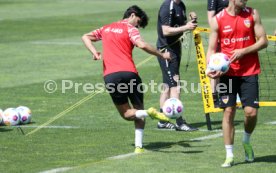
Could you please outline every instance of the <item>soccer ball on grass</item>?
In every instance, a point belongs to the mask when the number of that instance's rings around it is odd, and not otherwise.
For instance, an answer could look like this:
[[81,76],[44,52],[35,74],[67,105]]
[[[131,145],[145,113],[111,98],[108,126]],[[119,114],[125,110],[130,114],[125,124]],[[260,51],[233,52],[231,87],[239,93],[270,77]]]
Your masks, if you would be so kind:
[[17,109],[11,108],[6,109],[3,113],[3,118],[2,116],[4,124],[8,126],[14,126],[19,124],[20,122],[20,116],[16,110]]
[[176,119],[176,118],[180,117],[184,109],[182,102],[179,99],[175,98],[170,98],[166,100],[162,108],[164,114],[168,117],[172,119]]
[[20,106],[16,108],[16,111],[19,113],[20,117],[20,123],[23,124],[27,124],[31,122],[31,118],[32,114],[31,116],[31,111],[28,107],[24,106]]

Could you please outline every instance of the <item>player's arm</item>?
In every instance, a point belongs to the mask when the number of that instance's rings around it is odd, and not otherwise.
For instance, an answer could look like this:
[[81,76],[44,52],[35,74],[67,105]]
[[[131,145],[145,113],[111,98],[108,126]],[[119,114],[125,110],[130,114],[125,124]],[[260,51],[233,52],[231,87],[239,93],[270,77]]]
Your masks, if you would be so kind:
[[[218,42],[218,25],[217,21],[215,17],[214,16],[211,20],[210,27],[211,31],[210,32],[209,39],[209,43],[207,52],[206,56],[207,60],[207,63],[209,59],[212,54],[216,53],[217,46]],[[214,79],[219,77],[224,74],[223,73],[219,71],[209,71],[207,70],[206,72],[207,76],[211,77],[209,78],[214,78]]]
[[267,39],[265,30],[261,22],[261,19],[257,10],[255,9],[254,8],[253,15],[255,24],[254,26],[254,30],[256,39],[257,39],[255,44],[247,48],[246,48],[245,52],[247,53],[256,52],[262,49],[267,47],[268,45],[268,41]]
[[94,61],[95,60],[97,60],[101,59],[101,53],[97,51],[95,46],[94,46],[92,42],[95,42],[99,40],[100,39],[99,36],[97,38],[97,34],[96,36],[95,32],[89,32],[91,33],[87,33],[82,36],[82,40],[87,49],[90,51],[93,56]]
[[162,58],[170,60],[171,59],[170,54],[169,52],[162,53],[159,51],[154,47],[148,43],[142,40],[142,39],[138,39],[135,41],[135,45],[139,48],[150,54],[154,55],[158,57],[162,57]]
[[233,55],[231,57],[231,62],[235,61],[241,58],[246,54],[256,52],[262,49],[267,47],[268,43],[268,42],[264,28],[261,22],[261,20],[258,12],[255,8],[253,11],[254,23],[254,30],[256,39],[256,43],[248,47],[241,49],[237,49],[233,51]]
[[211,22],[210,25],[210,30],[209,41],[206,57],[208,61],[209,59],[209,58],[212,54],[216,53],[217,46],[218,42],[218,24],[216,18],[212,18],[210,22]]
[[184,32],[189,30],[193,30],[197,27],[197,23],[193,23],[193,20],[188,22],[186,25],[184,25],[177,27],[171,27],[170,24],[170,6],[166,5],[165,5],[161,7],[159,13],[161,21],[161,25],[162,31],[164,36],[172,36],[177,35]]
[[162,25],[162,29],[164,36],[172,36],[182,33],[186,31],[193,30],[197,27],[197,23],[193,23],[193,20],[190,21],[186,23],[188,24],[177,27],[173,27],[166,25]]
[[208,0],[207,3],[207,15],[209,27],[211,24],[211,20],[215,15],[216,8],[217,4],[217,0]]
[[215,11],[207,11],[208,23],[210,27],[211,24],[211,20],[215,15]]
[[139,31],[138,28],[131,26],[133,25],[128,25],[128,31],[130,39],[130,40],[133,44],[134,45],[139,48],[150,54],[154,55],[158,57],[162,57],[162,58],[170,60],[171,58],[169,52],[167,52],[163,53],[159,51],[154,47],[148,43],[146,42],[142,39]]

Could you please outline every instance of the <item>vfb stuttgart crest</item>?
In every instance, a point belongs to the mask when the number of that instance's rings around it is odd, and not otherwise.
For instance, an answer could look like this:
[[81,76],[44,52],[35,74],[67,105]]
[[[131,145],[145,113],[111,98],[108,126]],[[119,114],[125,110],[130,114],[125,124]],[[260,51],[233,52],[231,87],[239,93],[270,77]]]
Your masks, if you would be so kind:
[[227,94],[226,96],[222,96],[221,99],[224,104],[227,104],[229,100],[229,96]]
[[250,20],[249,19],[245,19],[244,21],[244,25],[248,28],[250,28],[251,24]]

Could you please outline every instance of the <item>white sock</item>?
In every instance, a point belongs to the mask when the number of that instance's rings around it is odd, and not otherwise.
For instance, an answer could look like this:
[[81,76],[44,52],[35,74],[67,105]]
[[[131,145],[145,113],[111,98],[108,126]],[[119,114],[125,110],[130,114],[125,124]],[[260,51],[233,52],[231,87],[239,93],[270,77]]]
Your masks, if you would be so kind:
[[243,139],[243,143],[250,143],[250,138],[251,134],[246,132],[244,132]]
[[138,147],[142,148],[143,136],[143,129],[135,129],[135,147]]
[[225,145],[226,153],[226,158],[234,157],[233,152],[233,145]]
[[147,117],[145,116],[149,116],[148,115],[146,110],[137,110],[135,113],[136,117],[141,119],[142,118]]

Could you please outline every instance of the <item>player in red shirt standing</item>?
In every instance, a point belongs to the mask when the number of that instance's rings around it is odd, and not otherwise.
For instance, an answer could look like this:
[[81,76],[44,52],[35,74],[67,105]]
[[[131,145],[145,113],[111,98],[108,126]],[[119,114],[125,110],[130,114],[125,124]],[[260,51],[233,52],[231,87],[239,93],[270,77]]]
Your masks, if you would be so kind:
[[[132,58],[132,53],[134,46],[139,48],[150,54],[161,57],[170,61],[170,53],[162,53],[152,46],[144,41],[141,37],[138,28],[141,27],[143,28],[147,26],[148,22],[148,16],[142,9],[135,5],[128,8],[125,12],[122,20],[106,25],[82,36],[82,40],[87,48],[92,54],[94,60],[101,60],[101,53],[97,51],[95,47],[92,43],[97,41],[102,40],[103,54],[104,81],[105,81],[106,88],[109,92],[115,106],[123,119],[130,121],[134,121],[135,127],[135,153],[140,153],[144,151],[142,146],[143,136],[143,131],[145,124],[145,117],[150,116],[150,117],[165,121],[170,121],[164,114],[157,112],[154,108],[150,108],[144,111],[142,80],[139,76]],[[128,100],[131,100],[132,108],[130,105]]]
[[227,8],[218,13],[211,21],[211,31],[209,39],[209,45],[207,54],[207,58],[216,52],[216,47],[219,40],[222,54],[223,52],[231,58],[230,70],[225,74],[218,71],[212,71],[207,74],[210,77],[214,79],[220,77],[220,85],[227,86],[226,90],[220,90],[220,107],[224,109],[222,122],[224,142],[226,151],[226,161],[220,166],[225,167],[231,167],[234,163],[233,147],[234,141],[234,119],[236,111],[236,95],[239,94],[245,114],[244,125],[243,145],[245,150],[245,160],[248,162],[254,162],[254,153],[250,141],[250,137],[257,123],[257,115],[259,104],[258,81],[258,75],[260,72],[260,67],[258,55],[258,51],[266,47],[268,43],[265,31],[260,18],[258,10],[246,7],[247,0],[229,0],[229,4]]

